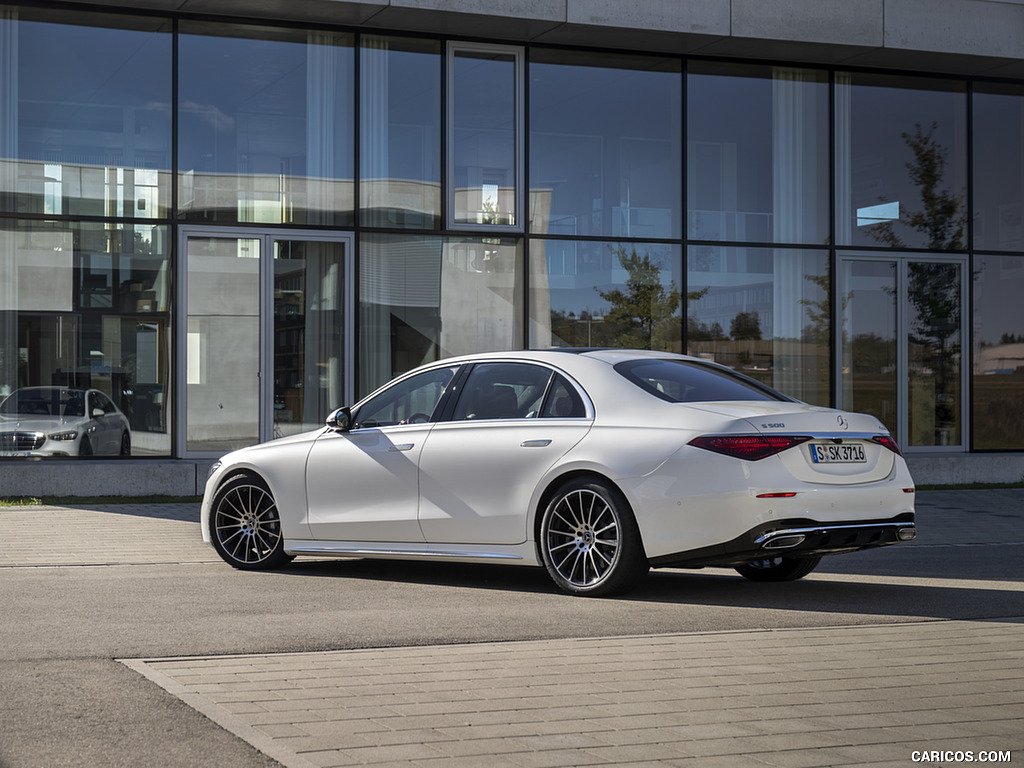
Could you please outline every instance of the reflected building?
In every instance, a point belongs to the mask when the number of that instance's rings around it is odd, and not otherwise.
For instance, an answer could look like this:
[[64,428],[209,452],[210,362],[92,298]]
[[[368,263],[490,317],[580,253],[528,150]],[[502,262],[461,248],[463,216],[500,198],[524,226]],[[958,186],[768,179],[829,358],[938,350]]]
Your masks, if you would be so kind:
[[[512,15],[461,0],[430,10],[344,0],[269,0],[244,18],[217,0],[121,3],[0,4],[0,398],[27,386],[95,387],[110,396],[132,424],[131,458],[175,463],[209,461],[230,449],[318,427],[333,407],[354,402],[405,370],[450,355],[520,348],[630,346],[689,353],[733,367],[806,402],[873,412],[895,434],[908,457],[964,460],[989,451],[1024,456],[1024,311],[1024,53],[1000,32],[1024,24],[1024,5],[967,0],[926,17],[888,13],[850,23],[809,0],[790,0],[770,19],[723,1],[653,9],[642,24],[626,6],[596,17],[582,3],[511,3]],[[28,466],[10,427],[0,424],[3,468]]]

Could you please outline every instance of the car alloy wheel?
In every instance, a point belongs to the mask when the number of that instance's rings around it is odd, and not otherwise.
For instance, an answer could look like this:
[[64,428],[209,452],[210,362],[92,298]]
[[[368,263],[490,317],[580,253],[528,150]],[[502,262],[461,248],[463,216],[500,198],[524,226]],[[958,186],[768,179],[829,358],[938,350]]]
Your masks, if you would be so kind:
[[568,482],[555,493],[546,509],[541,522],[540,545],[542,559],[551,577],[560,588],[570,594],[596,596],[619,594],[635,587],[649,569],[636,523],[628,504],[617,489],[600,481],[583,478]]
[[246,472],[230,477],[220,488],[215,496],[210,518],[211,538],[220,556],[231,565],[242,570],[259,570],[277,567],[293,559],[284,550],[284,539],[278,510],[274,498],[263,481]]
[[749,580],[759,582],[777,582],[797,580],[812,572],[821,560],[820,556],[808,557],[770,557],[750,562],[736,567],[736,571]]

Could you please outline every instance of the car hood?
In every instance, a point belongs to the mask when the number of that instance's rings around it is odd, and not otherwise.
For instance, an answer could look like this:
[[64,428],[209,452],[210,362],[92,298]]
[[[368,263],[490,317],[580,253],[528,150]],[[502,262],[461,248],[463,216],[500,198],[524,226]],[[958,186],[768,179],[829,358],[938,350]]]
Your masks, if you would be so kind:
[[888,429],[874,416],[799,403],[785,402],[743,402],[687,403],[690,408],[745,422],[755,431],[765,433],[802,433],[807,434],[838,433],[857,433],[888,434]]
[[62,418],[42,417],[25,415],[16,417],[8,416],[0,416],[0,431],[11,431],[15,430],[24,431],[52,432],[61,429],[71,429],[81,427],[87,420],[83,417]]

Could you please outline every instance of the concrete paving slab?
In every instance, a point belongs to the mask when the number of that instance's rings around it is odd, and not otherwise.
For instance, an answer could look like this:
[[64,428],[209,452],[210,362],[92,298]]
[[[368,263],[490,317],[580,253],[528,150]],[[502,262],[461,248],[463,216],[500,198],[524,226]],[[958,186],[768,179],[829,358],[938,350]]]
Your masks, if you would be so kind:
[[[1024,748],[1024,677],[1014,672],[1024,670],[1024,617],[997,621],[939,621],[889,625],[517,642],[255,656],[122,660],[126,664],[289,768],[358,765],[422,766],[475,757],[478,765],[569,766],[646,764],[676,766],[717,757],[776,766],[911,764],[915,750],[950,748],[1020,755]],[[233,700],[244,690],[252,706],[230,707],[217,698],[222,690]],[[788,682],[790,688],[765,689],[765,678]],[[635,698],[637,676],[646,680],[643,698]],[[582,669],[589,682],[582,690],[576,681]],[[1006,676],[992,675],[993,667],[1006,670]],[[560,723],[560,733],[551,734],[551,723]]]

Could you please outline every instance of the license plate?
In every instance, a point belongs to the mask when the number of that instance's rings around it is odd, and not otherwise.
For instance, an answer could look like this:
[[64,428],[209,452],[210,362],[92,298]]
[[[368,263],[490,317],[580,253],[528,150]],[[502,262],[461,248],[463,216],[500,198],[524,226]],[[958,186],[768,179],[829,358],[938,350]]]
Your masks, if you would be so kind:
[[866,454],[863,446],[859,444],[813,444],[809,446],[812,463],[832,464],[841,463],[866,463]]

